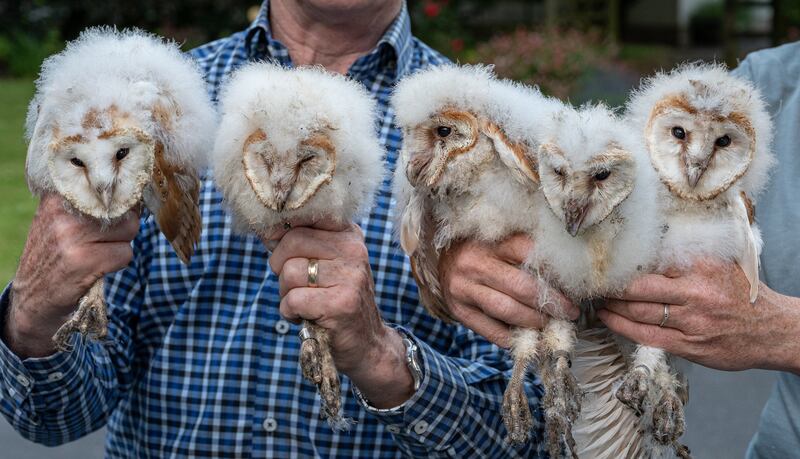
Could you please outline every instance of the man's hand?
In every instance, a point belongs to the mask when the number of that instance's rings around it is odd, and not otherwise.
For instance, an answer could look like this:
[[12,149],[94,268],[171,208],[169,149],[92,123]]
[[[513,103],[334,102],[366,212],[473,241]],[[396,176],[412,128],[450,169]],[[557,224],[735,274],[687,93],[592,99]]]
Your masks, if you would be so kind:
[[463,324],[499,346],[508,348],[510,344],[510,326],[541,329],[546,325],[549,317],[576,319],[580,310],[566,298],[553,289],[548,293],[550,301],[540,310],[539,303],[538,282],[531,275],[519,268],[533,248],[533,243],[527,236],[515,235],[498,244],[489,244],[473,241],[464,241],[454,244],[441,255],[439,266],[441,284],[445,300],[454,316]]
[[[309,320],[330,331],[334,360],[338,369],[348,375],[375,407],[382,408],[398,406],[413,395],[413,379],[405,363],[405,349],[400,335],[394,330],[384,325],[375,301],[374,283],[363,234],[357,225],[338,225],[327,223],[318,223],[311,227],[295,227],[283,234],[269,260],[272,269],[279,277],[281,301],[280,310],[284,317],[294,322]],[[308,287],[308,259],[319,259],[317,288]]]
[[[701,260],[686,272],[671,272],[666,275],[648,274],[634,280],[618,299],[609,300],[605,309],[598,312],[598,316],[611,330],[639,343],[660,348],[708,367],[725,370],[740,370],[752,368],[783,369],[797,372],[800,368],[800,348],[797,337],[800,332],[800,307],[797,300],[780,295],[761,284],[757,301],[753,305],[749,301],[749,284],[738,264]],[[664,304],[669,304],[669,318],[663,327],[659,327],[664,311]]]
[[43,197],[35,214],[13,283],[11,294],[11,303],[2,336],[10,349],[22,358],[47,356],[55,351],[51,337],[77,307],[78,301],[98,278],[106,274],[124,268],[132,258],[131,240],[136,236],[139,228],[139,219],[136,212],[131,211],[113,227],[102,231],[98,223],[67,212],[62,197],[53,194]]

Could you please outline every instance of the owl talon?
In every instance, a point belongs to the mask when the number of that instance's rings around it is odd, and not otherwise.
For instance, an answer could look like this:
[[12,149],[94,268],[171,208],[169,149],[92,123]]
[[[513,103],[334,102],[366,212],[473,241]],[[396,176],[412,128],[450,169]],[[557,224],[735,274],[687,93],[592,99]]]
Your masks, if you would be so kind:
[[321,382],[317,385],[322,404],[322,414],[331,426],[335,429],[340,429],[346,427],[347,421],[343,419],[341,411],[341,388],[337,370],[334,363],[330,352],[326,352],[322,355],[321,368]]
[[570,364],[568,356],[563,355],[549,358],[547,364],[548,369],[542,375],[545,386],[545,394],[543,401],[544,414],[546,425],[546,436],[548,447],[551,457],[561,457],[565,450],[570,457],[576,458],[576,445],[572,433],[572,425],[580,413],[580,390],[576,380],[569,368]]
[[639,366],[630,371],[625,375],[621,384],[617,389],[615,395],[618,400],[633,410],[638,417],[644,413],[645,405],[652,381],[650,375],[649,370],[645,367]]
[[70,351],[71,347],[69,341],[73,333],[77,332],[85,337],[89,337],[94,340],[101,340],[107,336],[107,328],[108,324],[106,306],[103,294],[103,286],[102,281],[98,281],[92,287],[88,293],[80,300],[78,308],[71,318],[59,328],[52,338],[55,346],[59,351],[66,352]]
[[311,330],[313,338],[304,339],[301,344],[300,357],[301,370],[305,378],[316,385],[322,404],[321,411],[323,416],[332,428],[339,430],[347,429],[349,422],[341,416],[341,385],[336,367],[331,352],[327,331],[307,321],[304,326]]
[[654,440],[662,444],[670,444],[675,442],[683,435],[685,428],[685,422],[683,404],[674,390],[665,390],[665,391],[658,403],[654,407],[652,424]]
[[307,339],[302,342],[300,352],[300,363],[303,376],[308,380],[316,385],[321,384],[323,376],[322,377],[321,352],[319,348],[319,344],[316,339]]
[[524,444],[529,440],[533,422],[532,416],[523,384],[524,379],[520,378],[518,379],[512,378],[507,387],[504,394],[502,416],[503,414],[503,420],[508,432],[508,441],[513,444]]

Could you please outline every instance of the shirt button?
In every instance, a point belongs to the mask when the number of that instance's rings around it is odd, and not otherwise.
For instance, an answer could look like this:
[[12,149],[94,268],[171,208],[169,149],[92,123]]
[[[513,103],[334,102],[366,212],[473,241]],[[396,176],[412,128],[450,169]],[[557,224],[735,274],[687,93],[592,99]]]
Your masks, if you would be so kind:
[[290,325],[288,321],[282,319],[277,321],[275,325],[275,330],[280,334],[282,335],[287,334],[290,328]]
[[416,423],[413,428],[415,433],[419,434],[417,435],[422,435],[426,433],[428,429],[429,425],[426,421],[423,420]]
[[55,373],[51,373],[48,377],[48,381],[53,382],[57,382],[63,379],[63,373],[61,372],[53,372]]
[[399,434],[400,432],[400,427],[395,425],[390,425],[387,427],[387,431],[393,434]]
[[30,380],[22,374],[18,374],[16,378],[17,382],[21,385],[27,388],[30,384]]
[[273,418],[266,418],[263,423],[263,427],[265,431],[270,433],[275,431],[277,428],[277,423],[275,419]]

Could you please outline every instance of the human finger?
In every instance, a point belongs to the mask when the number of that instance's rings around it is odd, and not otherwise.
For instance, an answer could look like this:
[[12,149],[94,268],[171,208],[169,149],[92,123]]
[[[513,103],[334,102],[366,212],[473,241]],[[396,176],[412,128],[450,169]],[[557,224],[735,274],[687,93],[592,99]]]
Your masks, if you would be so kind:
[[506,348],[510,348],[510,326],[487,315],[478,308],[466,305],[462,303],[458,303],[451,306],[451,311],[458,321],[468,328],[487,339],[489,341],[501,347]]
[[280,274],[284,263],[291,258],[310,258],[330,260],[344,256],[366,258],[367,253],[363,238],[350,230],[340,231],[330,231],[311,228],[295,228],[286,234],[272,252],[269,261],[270,266],[274,272]]
[[682,305],[687,304],[690,292],[688,286],[683,278],[670,278],[660,274],[644,274],[631,281],[621,293],[609,295],[610,298],[633,301]]
[[[654,303],[619,300],[608,300],[605,305],[605,309],[621,315],[632,321],[652,325],[661,325],[672,328],[681,329],[684,322],[684,314],[687,306],[675,305],[671,305],[667,303]],[[667,312],[665,321],[665,306]]]
[[[313,266],[310,259],[303,258],[291,258],[284,263],[283,268],[279,277],[279,285],[280,295],[283,296],[290,290],[296,288],[311,287],[310,283],[313,272]],[[339,285],[342,277],[341,272],[345,267],[343,262],[336,260],[316,260],[316,288],[326,288]]]
[[491,318],[506,324],[519,327],[541,329],[546,324],[548,317],[540,311],[518,301],[502,292],[477,284],[473,284],[470,297],[472,298],[473,304]]
[[625,337],[637,343],[666,350],[668,352],[683,355],[686,349],[685,336],[682,332],[676,329],[641,323],[633,321],[620,314],[604,309],[599,309],[597,313],[598,318],[612,331]]

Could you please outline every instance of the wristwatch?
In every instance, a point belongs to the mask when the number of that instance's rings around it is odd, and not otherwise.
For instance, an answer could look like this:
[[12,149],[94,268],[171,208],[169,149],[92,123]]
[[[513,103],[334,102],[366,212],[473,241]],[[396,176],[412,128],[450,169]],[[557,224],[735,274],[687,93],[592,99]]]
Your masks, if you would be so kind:
[[[422,379],[422,371],[418,356],[419,350],[417,346],[404,331],[397,329],[398,333],[403,337],[402,341],[405,347],[405,358],[406,364],[412,376],[414,383],[413,389],[415,393],[419,389]],[[379,413],[393,412],[399,409],[402,405],[392,408],[377,408],[372,406],[367,399],[355,385],[352,386],[353,393],[360,402],[371,411]]]

